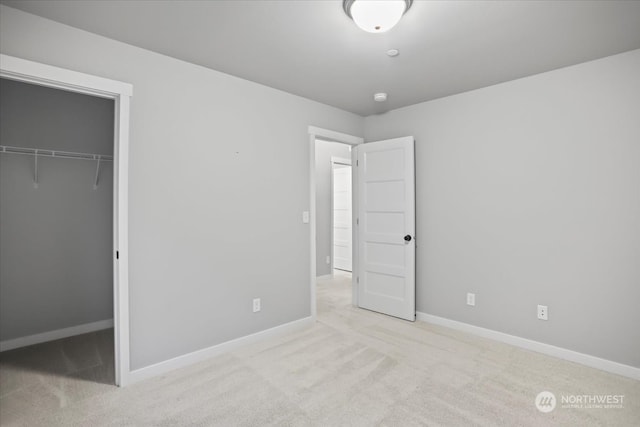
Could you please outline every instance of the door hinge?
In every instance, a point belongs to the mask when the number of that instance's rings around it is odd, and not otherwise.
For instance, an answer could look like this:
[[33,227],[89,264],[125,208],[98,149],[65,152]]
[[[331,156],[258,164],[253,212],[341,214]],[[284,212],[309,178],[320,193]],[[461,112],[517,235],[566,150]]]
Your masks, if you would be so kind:
[[359,225],[359,218],[356,218],[356,225]]
[[359,166],[359,160],[356,160],[356,166]]
[[356,282],[359,283],[359,276],[356,277]]
[[116,251],[116,259],[119,259],[119,251]]

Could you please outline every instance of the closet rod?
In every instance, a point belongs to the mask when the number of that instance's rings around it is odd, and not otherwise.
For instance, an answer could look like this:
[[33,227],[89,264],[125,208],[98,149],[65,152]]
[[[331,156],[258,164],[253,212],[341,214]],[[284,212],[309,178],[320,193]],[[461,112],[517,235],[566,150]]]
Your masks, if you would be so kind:
[[113,156],[108,155],[61,151],[57,150],[52,150],[28,148],[17,147],[0,145],[0,153],[31,155],[41,157],[51,157],[88,160],[113,161]]

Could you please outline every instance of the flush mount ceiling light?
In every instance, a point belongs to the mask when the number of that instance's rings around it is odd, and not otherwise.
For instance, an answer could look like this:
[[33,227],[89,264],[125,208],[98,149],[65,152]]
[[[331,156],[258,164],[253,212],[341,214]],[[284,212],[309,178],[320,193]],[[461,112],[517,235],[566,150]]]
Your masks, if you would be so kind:
[[346,14],[363,30],[372,33],[380,33],[388,31],[396,25],[412,4],[413,0],[343,0],[343,8]]
[[375,93],[374,96],[374,100],[377,102],[383,102],[387,100],[387,93],[381,92],[379,93]]

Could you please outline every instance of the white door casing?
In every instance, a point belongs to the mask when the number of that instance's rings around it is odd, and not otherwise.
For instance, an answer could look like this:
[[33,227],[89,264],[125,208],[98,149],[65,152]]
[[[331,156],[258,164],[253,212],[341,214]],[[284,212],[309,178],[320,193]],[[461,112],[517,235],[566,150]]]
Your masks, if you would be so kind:
[[358,199],[358,264],[357,271],[359,307],[411,321],[415,321],[415,193],[414,140],[412,136],[368,143],[359,146],[357,155]]
[[333,199],[333,231],[333,268],[348,271],[352,271],[352,211],[351,188],[352,183],[351,176],[351,166],[346,164],[332,163]]

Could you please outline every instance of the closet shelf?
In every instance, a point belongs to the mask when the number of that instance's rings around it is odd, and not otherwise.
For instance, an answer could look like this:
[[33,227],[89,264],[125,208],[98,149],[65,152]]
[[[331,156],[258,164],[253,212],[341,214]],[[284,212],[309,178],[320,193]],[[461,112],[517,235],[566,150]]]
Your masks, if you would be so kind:
[[113,160],[113,156],[100,154],[96,154],[73,152],[54,150],[41,149],[17,147],[0,145],[0,153],[30,155],[48,157],[52,157],[76,159],[90,160],[111,161]]
[[98,188],[100,165],[102,161],[113,161],[113,156],[107,155],[72,152],[64,151],[17,147],[0,145],[0,153],[30,155],[34,156],[34,188],[38,188],[38,157],[49,157],[73,159],[90,160],[97,161],[96,169],[93,186],[94,190]]

